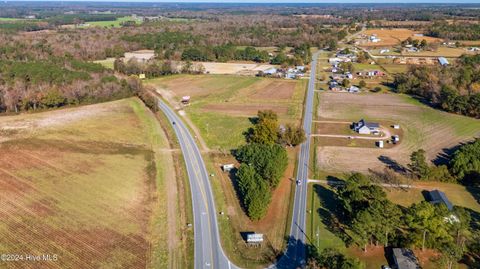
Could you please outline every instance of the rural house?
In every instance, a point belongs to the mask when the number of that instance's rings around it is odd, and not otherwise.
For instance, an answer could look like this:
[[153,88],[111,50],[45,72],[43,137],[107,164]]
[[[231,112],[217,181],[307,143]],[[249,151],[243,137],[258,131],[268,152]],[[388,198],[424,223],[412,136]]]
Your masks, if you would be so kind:
[[420,269],[421,267],[419,266],[417,258],[411,250],[403,248],[394,248],[393,251],[393,259],[395,263],[396,267],[393,268],[404,269]]
[[379,123],[367,122],[363,119],[362,119],[357,123],[353,123],[353,129],[360,134],[371,134],[375,132],[379,132]]
[[428,192],[428,199],[430,203],[435,204],[443,204],[451,211],[453,208],[453,204],[449,201],[444,192],[437,190],[433,190]]
[[272,75],[276,73],[277,73],[277,68],[271,67],[273,68],[269,68],[263,71],[263,74],[268,75]]

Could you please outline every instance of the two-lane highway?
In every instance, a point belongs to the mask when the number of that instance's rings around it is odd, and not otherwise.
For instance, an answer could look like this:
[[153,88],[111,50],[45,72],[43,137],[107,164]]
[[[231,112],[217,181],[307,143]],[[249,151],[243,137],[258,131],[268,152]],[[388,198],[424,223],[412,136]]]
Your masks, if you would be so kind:
[[189,179],[191,191],[194,221],[193,225],[194,231],[194,268],[209,268],[222,269],[237,268],[228,259],[224,253],[220,241],[216,212],[213,195],[209,181],[209,176],[199,149],[188,129],[177,114],[164,102],[159,99],[158,105],[172,125],[179,142],[184,158]]
[[306,261],[306,207],[308,183],[308,177],[310,154],[310,150],[311,138],[310,140],[313,112],[314,96],[316,73],[319,51],[313,55],[311,66],[310,78],[307,91],[303,123],[303,127],[307,138],[305,142],[301,145],[299,154],[296,181],[301,183],[297,185],[295,192],[293,212],[289,238],[286,252],[274,266],[277,268],[292,268],[303,267]]

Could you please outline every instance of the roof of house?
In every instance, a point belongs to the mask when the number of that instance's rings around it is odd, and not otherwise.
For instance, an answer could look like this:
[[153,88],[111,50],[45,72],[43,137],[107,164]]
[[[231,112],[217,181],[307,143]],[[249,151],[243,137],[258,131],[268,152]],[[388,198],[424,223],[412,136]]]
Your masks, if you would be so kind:
[[447,65],[449,64],[448,60],[444,57],[439,57],[438,60],[439,61],[441,65]]
[[379,128],[379,124],[377,123],[371,122],[367,122],[363,119],[362,119],[358,122],[361,124],[369,128]]
[[433,190],[428,193],[430,202],[434,204],[444,203],[450,211],[451,210],[453,209],[453,204],[449,201],[444,192],[437,190]]
[[393,255],[398,269],[420,269],[417,259],[412,251],[408,249],[400,248],[394,248],[393,251]]

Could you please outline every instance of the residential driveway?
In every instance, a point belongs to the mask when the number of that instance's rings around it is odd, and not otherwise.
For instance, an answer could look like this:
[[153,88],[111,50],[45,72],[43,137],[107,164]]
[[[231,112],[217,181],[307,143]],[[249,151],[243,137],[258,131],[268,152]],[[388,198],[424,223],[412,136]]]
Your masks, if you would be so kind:
[[[311,134],[311,137],[325,137],[355,139],[375,140],[384,139],[390,139],[392,136],[390,131],[389,129],[382,126],[380,126],[380,131],[384,134],[380,136],[368,136],[348,135],[327,134]],[[341,121],[313,121],[316,122],[333,123],[344,124],[349,123],[351,122]]]

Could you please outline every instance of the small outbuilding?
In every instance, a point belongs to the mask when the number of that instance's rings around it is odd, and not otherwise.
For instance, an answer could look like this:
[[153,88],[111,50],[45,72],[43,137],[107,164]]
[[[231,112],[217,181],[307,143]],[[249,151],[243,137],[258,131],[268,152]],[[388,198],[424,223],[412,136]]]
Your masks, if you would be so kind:
[[181,102],[182,104],[186,105],[190,104],[191,97],[189,96],[183,96]]
[[277,68],[271,67],[273,68],[269,68],[263,71],[263,74],[269,75],[273,75],[273,74],[277,73]]
[[404,248],[393,248],[393,259],[395,263],[397,269],[419,269],[422,267],[420,267],[417,259],[412,250]]
[[445,66],[449,65],[449,64],[448,60],[444,57],[439,57],[438,60],[440,64],[440,65]]
[[451,211],[453,208],[453,204],[449,201],[444,192],[437,190],[433,190],[428,192],[428,199],[430,203],[435,204],[443,204]]
[[233,168],[234,170],[234,164],[226,164],[222,165],[222,170],[225,172],[230,172]]
[[376,142],[377,147],[382,148],[384,148],[384,141],[382,140]]

